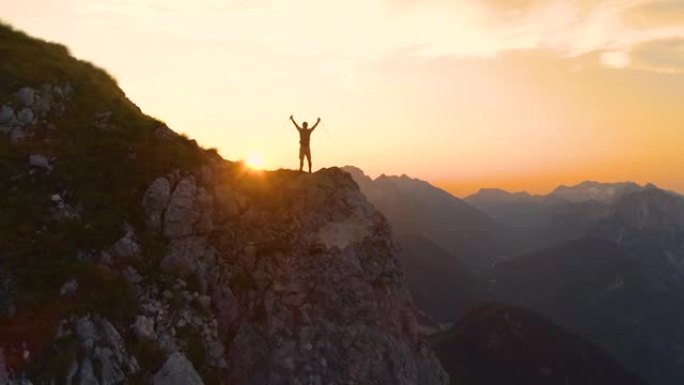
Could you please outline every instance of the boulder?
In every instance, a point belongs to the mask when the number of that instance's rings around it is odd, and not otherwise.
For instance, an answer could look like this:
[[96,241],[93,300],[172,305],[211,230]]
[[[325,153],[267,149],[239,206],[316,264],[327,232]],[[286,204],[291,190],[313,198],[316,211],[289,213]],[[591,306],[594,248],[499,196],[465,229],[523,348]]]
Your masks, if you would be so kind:
[[187,278],[196,272],[198,265],[198,260],[204,256],[207,251],[207,237],[185,237],[187,238],[173,239],[169,244],[167,253],[160,263],[160,267],[163,272],[176,275],[181,278]]
[[78,288],[78,282],[74,279],[70,279],[70,280],[63,284],[63,285],[60,290],[60,296],[63,297],[69,297],[73,296],[76,292]]
[[18,121],[21,125],[29,125],[33,123],[35,118],[35,116],[33,112],[30,108],[23,108],[19,113],[17,117]]
[[213,291],[211,302],[216,310],[218,320],[222,327],[226,327],[237,319],[239,314],[238,302],[230,288],[224,285],[218,285]]
[[78,376],[77,385],[101,385],[95,376],[93,369],[93,366],[91,360],[85,357],[79,366],[78,372]]
[[[97,315],[87,315],[74,321],[68,322],[64,320],[58,330],[58,338],[62,338],[62,343],[76,344],[68,348],[83,353],[79,355],[80,361],[73,361],[66,377],[54,378],[44,383],[89,384],[119,384],[140,369],[136,359],[126,351],[124,340],[111,323],[107,320]],[[54,350],[51,354],[60,354],[61,348]],[[63,339],[67,336],[75,336],[74,340],[70,338]]]
[[155,331],[154,319],[142,315],[138,315],[136,320],[132,327],[134,333],[138,339],[145,340],[154,340],[157,338],[157,334]]
[[51,167],[50,162],[47,158],[47,157],[41,154],[33,154],[35,155],[30,155],[29,160],[29,166],[50,171],[52,170],[52,165]]
[[171,195],[171,185],[168,179],[163,177],[159,177],[153,182],[146,191],[143,198],[143,208],[145,213],[146,221],[149,230],[160,234],[162,230],[163,216],[164,212],[169,202]]
[[186,177],[180,180],[172,194],[164,216],[164,235],[169,238],[176,238],[193,235],[193,226],[197,220],[201,217],[201,213],[196,209],[195,204],[197,193],[197,188],[193,178]]
[[115,258],[119,260],[126,260],[137,259],[140,255],[142,249],[136,238],[134,230],[131,226],[127,226],[126,232],[123,237],[116,242],[110,249],[110,254]]
[[4,105],[0,109],[0,125],[10,125],[15,123],[16,117],[14,111],[10,106]]
[[35,101],[35,97],[36,91],[29,87],[24,87],[17,92],[16,96],[16,100],[24,107],[31,107]]
[[156,373],[154,375],[151,380],[152,385],[203,385],[203,381],[189,360],[185,356],[178,352],[175,352],[170,354],[162,368]]

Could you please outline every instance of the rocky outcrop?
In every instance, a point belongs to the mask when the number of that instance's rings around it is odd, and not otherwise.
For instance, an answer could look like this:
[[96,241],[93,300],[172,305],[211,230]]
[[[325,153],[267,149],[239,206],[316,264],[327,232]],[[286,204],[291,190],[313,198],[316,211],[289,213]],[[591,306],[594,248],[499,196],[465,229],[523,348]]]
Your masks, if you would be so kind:
[[186,357],[176,351],[170,355],[161,369],[153,376],[151,381],[152,385],[203,385],[202,379],[200,377]]
[[[153,378],[153,383],[194,382],[197,378],[191,373],[215,373],[231,384],[445,384],[448,378],[434,356],[418,336],[412,308],[387,222],[367,201],[347,174],[337,169],[324,170],[312,175],[283,171],[256,176],[248,173],[238,165],[219,162],[195,175],[177,175],[156,179],[148,189],[142,202],[148,227],[154,233],[161,231],[168,244],[159,266],[164,275],[156,280],[145,276],[140,285],[142,296],[140,313],[131,327],[138,338],[153,341],[170,354],[164,366]],[[204,360],[186,360],[179,352],[189,353],[198,342]]]
[[[95,314],[90,314],[82,317],[66,319],[61,322],[57,331],[56,341],[50,353],[60,357],[60,361],[64,361],[68,365],[51,374],[43,373],[43,383],[60,383],[80,385],[103,384],[119,384],[128,383],[131,376],[137,373],[140,369],[137,359],[128,352],[124,340],[117,330],[107,319]],[[47,372],[47,367],[41,370]]]
[[41,135],[55,128],[46,119],[51,116],[58,116],[64,113],[68,102],[74,90],[72,84],[54,85],[45,83],[37,89],[29,87],[23,87],[16,92],[13,98],[5,101],[0,108],[0,133],[8,134],[11,142],[15,144],[25,141],[37,135]]

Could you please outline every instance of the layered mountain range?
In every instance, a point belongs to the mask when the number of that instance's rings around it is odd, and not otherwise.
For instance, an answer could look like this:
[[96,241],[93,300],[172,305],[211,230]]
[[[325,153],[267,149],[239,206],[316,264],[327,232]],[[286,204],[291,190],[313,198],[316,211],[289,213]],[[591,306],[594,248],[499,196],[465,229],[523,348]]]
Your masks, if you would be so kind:
[[[400,254],[417,305],[439,322],[457,322],[479,304],[494,301],[530,309],[567,330],[599,346],[619,361],[653,383],[674,384],[683,376],[682,334],[679,326],[684,319],[680,306],[684,292],[684,277],[682,268],[684,240],[684,200],[680,195],[649,184],[585,182],[575,186],[562,186],[545,196],[486,189],[462,200],[424,182],[407,177],[381,176],[373,180],[354,168],[344,168],[350,172],[371,202],[383,212],[397,231],[400,246],[405,246]],[[454,239],[475,229],[487,237],[469,238],[470,243],[452,242],[441,237],[444,228],[451,230]],[[493,254],[491,243],[501,248]]]

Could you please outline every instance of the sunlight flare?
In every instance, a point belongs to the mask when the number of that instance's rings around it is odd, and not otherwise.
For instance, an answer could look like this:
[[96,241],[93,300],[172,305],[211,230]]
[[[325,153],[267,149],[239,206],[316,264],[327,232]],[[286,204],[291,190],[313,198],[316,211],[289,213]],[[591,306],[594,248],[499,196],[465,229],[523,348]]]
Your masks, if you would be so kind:
[[250,168],[256,170],[260,170],[264,169],[265,165],[265,162],[263,157],[260,153],[256,152],[252,152],[247,155],[247,156],[245,160],[245,164]]

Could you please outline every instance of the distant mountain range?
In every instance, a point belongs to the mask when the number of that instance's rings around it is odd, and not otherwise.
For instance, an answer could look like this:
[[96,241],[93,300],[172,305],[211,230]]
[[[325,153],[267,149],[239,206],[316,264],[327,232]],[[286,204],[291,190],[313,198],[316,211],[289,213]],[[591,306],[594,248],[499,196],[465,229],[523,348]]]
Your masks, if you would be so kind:
[[587,182],[571,187],[562,186],[546,196],[483,191],[465,200],[508,227],[516,227],[527,243],[528,254],[503,261],[482,276],[489,283],[495,299],[537,311],[563,326],[603,346],[622,362],[656,384],[677,384],[684,374],[684,333],[681,329],[684,315],[681,305],[684,301],[684,199],[678,194],[660,189],[652,184],[641,186],[631,183],[607,184]]
[[681,305],[684,301],[684,197],[651,184],[586,182],[573,186],[560,186],[548,195],[512,193],[497,189],[484,189],[463,201],[425,182],[405,176],[381,176],[373,180],[358,169],[346,167],[369,200],[388,218],[403,251],[400,255],[414,299],[418,306],[439,322],[457,321],[480,303],[494,301],[530,309],[605,349],[622,363],[654,384],[678,384],[684,373],[684,311]]
[[489,267],[498,260],[509,256],[511,252],[511,244],[517,240],[507,232],[506,228],[478,209],[446,192],[424,181],[406,176],[392,176],[382,175],[375,179],[371,179],[358,168],[347,166],[342,169],[347,171],[354,179],[364,194],[389,220],[396,234],[409,233],[418,234],[431,241],[448,252],[458,256],[459,260],[471,271],[477,271]]
[[385,215],[393,227],[395,237],[401,248],[400,258],[411,290],[417,306],[438,322],[454,321],[481,298],[481,285],[472,278],[471,271],[481,271],[493,265],[508,249],[513,240],[503,227],[487,216],[456,197],[423,181],[405,176],[381,176],[373,180],[357,168],[349,166],[342,168],[351,175],[369,201]]

